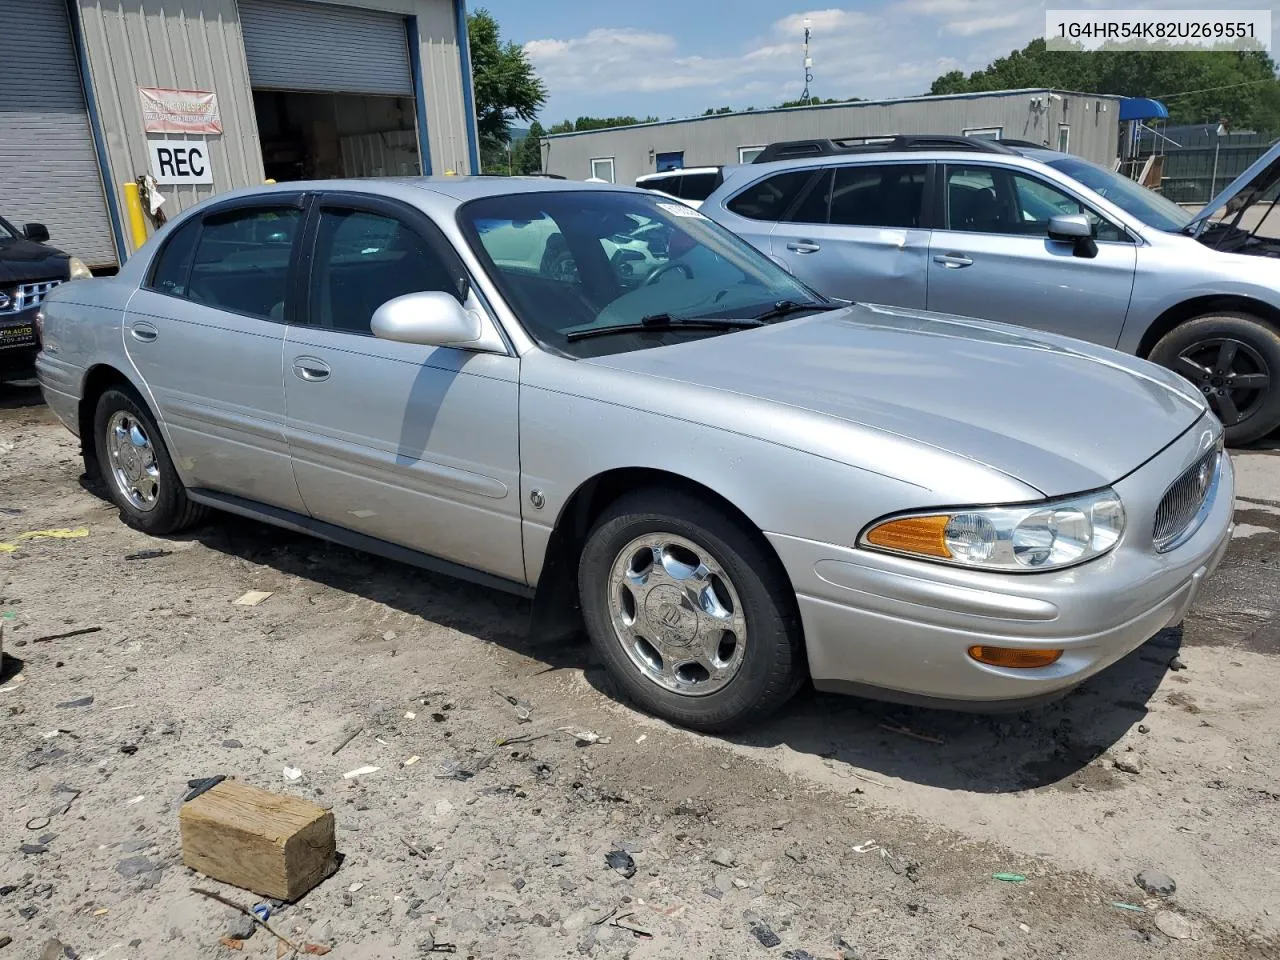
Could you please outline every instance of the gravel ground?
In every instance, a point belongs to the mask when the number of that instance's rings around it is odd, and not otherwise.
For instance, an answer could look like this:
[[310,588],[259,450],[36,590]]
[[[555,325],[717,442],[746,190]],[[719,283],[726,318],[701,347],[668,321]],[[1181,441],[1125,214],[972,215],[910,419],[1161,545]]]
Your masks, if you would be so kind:
[[[186,537],[157,542],[120,524],[114,509],[82,485],[77,443],[26,390],[0,387],[0,544],[0,608],[7,652],[0,675],[0,803],[6,825],[0,855],[1,958],[276,957],[276,941],[261,929],[234,951],[218,943],[242,924],[227,908],[190,892],[203,885],[247,906],[259,899],[183,868],[176,815],[189,779],[221,774],[333,808],[342,863],[336,874],[269,921],[285,938],[330,946],[335,959],[435,957],[451,944],[459,957],[767,958],[1280,957],[1280,659],[1280,451],[1241,454],[1238,541],[1185,626],[1165,632],[1060,704],[992,719],[803,693],[774,723],[735,739],[692,736],[619,705],[586,644],[531,646],[525,602],[224,515]],[[15,541],[21,532],[85,528],[82,538]],[[1172,876],[1177,890],[1162,897],[1134,883],[1141,870],[1153,889]],[[633,877],[607,865],[612,850],[631,856]],[[273,594],[257,607],[232,603],[249,589]]]

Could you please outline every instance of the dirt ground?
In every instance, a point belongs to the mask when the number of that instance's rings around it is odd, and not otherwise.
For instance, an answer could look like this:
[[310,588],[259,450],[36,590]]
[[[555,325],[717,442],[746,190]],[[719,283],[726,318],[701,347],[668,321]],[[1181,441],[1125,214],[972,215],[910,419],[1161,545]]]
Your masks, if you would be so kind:
[[[82,485],[78,445],[27,389],[0,386],[0,545],[0,614],[7,652],[0,675],[0,811],[0,958],[275,958],[276,942],[261,929],[236,952],[218,943],[239,924],[227,908],[190,891],[203,885],[249,907],[260,898],[198,877],[182,865],[177,813],[189,779],[221,774],[333,808],[342,863],[335,874],[295,904],[277,906],[269,923],[285,938],[331,946],[333,959],[456,957],[807,958],[1280,958],[1280,449],[1239,453],[1238,538],[1192,615],[1056,705],[1015,715],[976,717],[802,692],[777,720],[736,739],[689,735],[620,705],[586,644],[530,645],[526,602],[223,515],[186,537],[158,542],[125,527],[108,504]],[[1141,870],[1161,870],[1177,882],[1172,897],[1148,895],[1133,880]],[[629,851],[637,870],[629,879],[605,863],[610,850]],[[87,529],[82,538],[17,540],[22,532]],[[249,589],[273,593],[257,607],[232,603]],[[532,706],[526,724],[506,695]]]

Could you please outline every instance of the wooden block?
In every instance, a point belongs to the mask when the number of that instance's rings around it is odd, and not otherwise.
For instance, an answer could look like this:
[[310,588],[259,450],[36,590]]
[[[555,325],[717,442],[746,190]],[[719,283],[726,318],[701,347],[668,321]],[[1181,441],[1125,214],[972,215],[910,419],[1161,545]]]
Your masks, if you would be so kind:
[[334,819],[332,813],[304,800],[279,795],[228,779],[183,805],[179,812],[184,864],[212,878],[265,896],[294,902],[331,873],[336,856]]

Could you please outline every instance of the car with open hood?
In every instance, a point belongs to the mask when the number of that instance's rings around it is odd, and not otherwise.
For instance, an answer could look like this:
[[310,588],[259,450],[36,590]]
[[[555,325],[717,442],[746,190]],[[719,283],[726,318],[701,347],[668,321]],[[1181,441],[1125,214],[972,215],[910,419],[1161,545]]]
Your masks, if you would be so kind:
[[89,269],[79,260],[47,244],[49,232],[42,223],[27,223],[21,230],[0,216],[0,380],[34,376],[34,361],[38,346],[34,319],[40,304],[49,291],[63,282],[90,276]]
[[1152,360],[1181,374],[1208,399],[1233,445],[1254,441],[1280,427],[1280,218],[1271,214],[1280,178],[1280,142],[1195,215],[1149,189],[1084,159],[1024,142],[941,136],[901,136],[851,140],[811,140],[771,144],[752,163],[725,170],[725,181],[699,210],[742,236],[818,291],[832,297],[997,320],[1079,338]]
[[816,293],[751,246],[684,204],[633,188],[514,179],[430,178],[281,184],[219,196],[175,217],[112,278],[58,288],[43,305],[39,380],[50,407],[81,440],[87,469],[101,476],[125,523],[169,537],[219,509],[532,597],[535,630],[548,635],[585,629],[623,693],[650,711],[680,724],[716,731],[751,724],[778,707],[808,678],[822,688],[978,710],[1021,707],[1061,695],[1183,617],[1229,543],[1234,482],[1219,423],[1200,392],[1167,369],[1094,344],[1000,324],[900,308],[839,304]]

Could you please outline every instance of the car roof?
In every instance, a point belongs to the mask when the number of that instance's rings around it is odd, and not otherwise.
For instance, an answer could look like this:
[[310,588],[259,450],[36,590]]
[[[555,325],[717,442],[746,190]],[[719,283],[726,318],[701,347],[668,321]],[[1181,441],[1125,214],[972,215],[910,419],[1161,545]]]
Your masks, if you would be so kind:
[[[972,150],[941,149],[867,152],[791,158],[740,165],[733,171],[734,179],[739,181],[745,174],[756,175],[789,170],[841,165],[860,165],[887,162],[943,162],[952,161],[982,164],[996,163],[1031,168],[1039,164],[1066,155],[1050,150],[1036,150],[1017,148],[1005,153],[976,153]],[[726,169],[726,182],[730,172]]]
[[697,167],[678,168],[661,172],[642,175],[635,182],[640,183],[651,179],[664,178],[674,176],[715,173],[721,172],[722,166],[703,166]]

